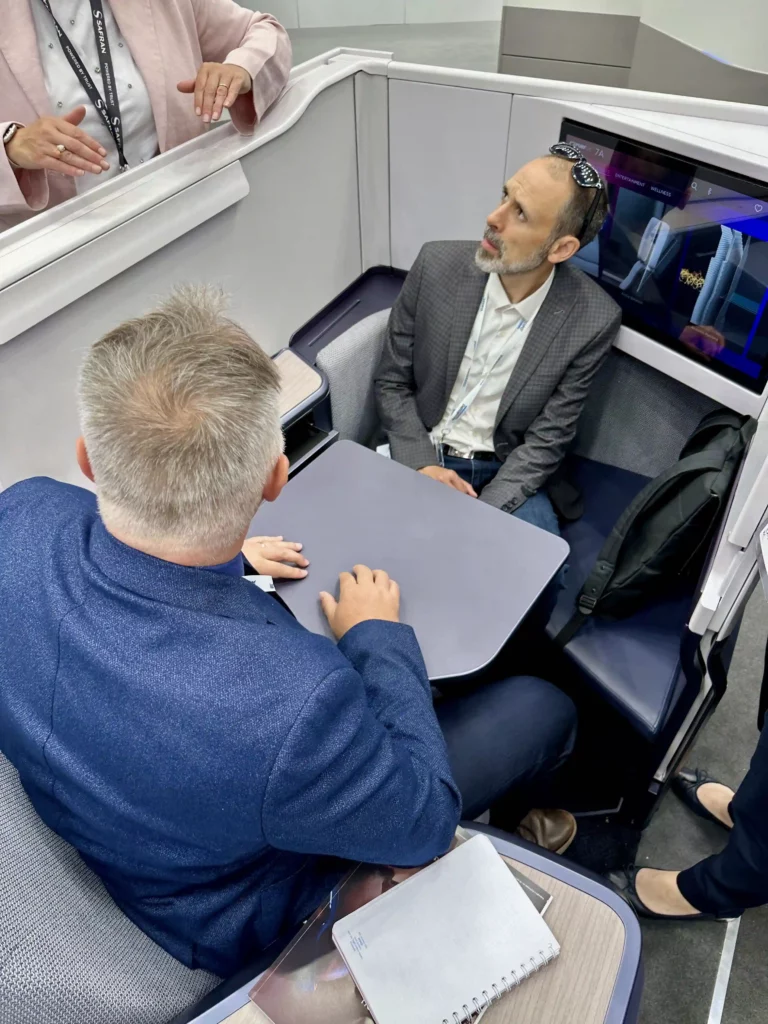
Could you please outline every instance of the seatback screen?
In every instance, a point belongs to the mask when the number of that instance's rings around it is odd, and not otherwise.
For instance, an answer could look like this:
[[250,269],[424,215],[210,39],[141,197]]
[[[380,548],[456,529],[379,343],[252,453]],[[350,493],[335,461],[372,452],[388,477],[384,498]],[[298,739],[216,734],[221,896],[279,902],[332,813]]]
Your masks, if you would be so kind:
[[608,182],[610,214],[597,240],[579,252],[572,262],[597,279],[621,305],[625,324],[708,366],[715,372],[761,394],[768,378],[768,185],[692,162],[655,148],[564,119],[560,139],[577,146]]

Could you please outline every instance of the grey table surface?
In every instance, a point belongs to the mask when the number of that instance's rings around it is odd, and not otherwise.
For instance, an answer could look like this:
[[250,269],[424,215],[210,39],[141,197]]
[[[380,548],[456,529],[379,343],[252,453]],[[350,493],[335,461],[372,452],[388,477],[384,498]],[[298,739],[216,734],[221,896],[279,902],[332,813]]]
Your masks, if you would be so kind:
[[387,571],[401,587],[401,619],[415,629],[431,681],[468,676],[488,667],[566,560],[570,549],[564,541],[477,500],[464,495],[354,443],[342,440],[333,445],[289,483],[276,503],[263,505],[252,522],[249,535],[278,535],[304,543],[304,553],[311,563],[308,577],[300,581],[276,581],[277,592],[308,630],[332,636],[317,599],[321,589],[338,594],[338,574],[359,563]]

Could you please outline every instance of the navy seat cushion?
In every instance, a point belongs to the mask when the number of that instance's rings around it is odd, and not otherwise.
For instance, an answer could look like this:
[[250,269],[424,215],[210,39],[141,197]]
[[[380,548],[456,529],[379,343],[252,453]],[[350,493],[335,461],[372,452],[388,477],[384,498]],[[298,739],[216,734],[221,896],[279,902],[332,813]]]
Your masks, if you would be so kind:
[[[691,610],[693,584],[671,590],[665,598],[626,619],[611,621],[596,617],[587,621],[565,649],[587,683],[594,687],[648,739],[654,739],[665,724],[671,706],[685,689],[680,660],[681,639]],[[562,532],[571,549],[566,583],[547,627],[549,636],[555,637],[574,613],[576,599],[605,541],[619,516],[649,480],[645,476],[583,458],[571,457],[567,464],[567,476],[582,492],[585,510],[582,519],[564,525]]]

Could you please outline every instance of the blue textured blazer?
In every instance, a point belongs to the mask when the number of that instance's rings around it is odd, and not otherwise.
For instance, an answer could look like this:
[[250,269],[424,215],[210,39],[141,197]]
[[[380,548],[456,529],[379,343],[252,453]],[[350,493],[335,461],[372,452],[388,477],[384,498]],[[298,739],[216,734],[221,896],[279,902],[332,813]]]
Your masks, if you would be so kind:
[[377,621],[358,625],[337,645],[304,629],[278,602],[241,578],[166,563],[121,544],[106,531],[89,491],[37,477],[0,492],[0,748],[16,769],[42,820],[76,848],[129,918],[180,961],[227,976],[246,963],[263,962],[312,909],[347,866],[336,858],[411,867],[445,852],[460,815],[460,798],[450,773],[445,744],[433,711],[429,682],[414,634],[409,627]]

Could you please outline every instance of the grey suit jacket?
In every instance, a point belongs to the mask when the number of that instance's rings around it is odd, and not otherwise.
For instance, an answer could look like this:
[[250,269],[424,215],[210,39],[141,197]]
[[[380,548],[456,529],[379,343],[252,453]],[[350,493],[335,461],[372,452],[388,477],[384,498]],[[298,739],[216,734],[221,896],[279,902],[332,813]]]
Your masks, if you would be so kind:
[[[574,435],[589,386],[618,333],[621,316],[619,307],[600,286],[578,270],[560,264],[546,300],[538,314],[501,399],[494,436],[495,451],[503,465],[493,482],[483,490],[482,500],[512,513],[545,484],[559,465]],[[375,387],[379,415],[389,436],[393,459],[417,469],[436,463],[436,453],[428,435],[443,416],[460,367],[488,278],[474,265],[475,242],[447,241],[425,244],[413,266],[391,314],[383,355],[376,374]]]

